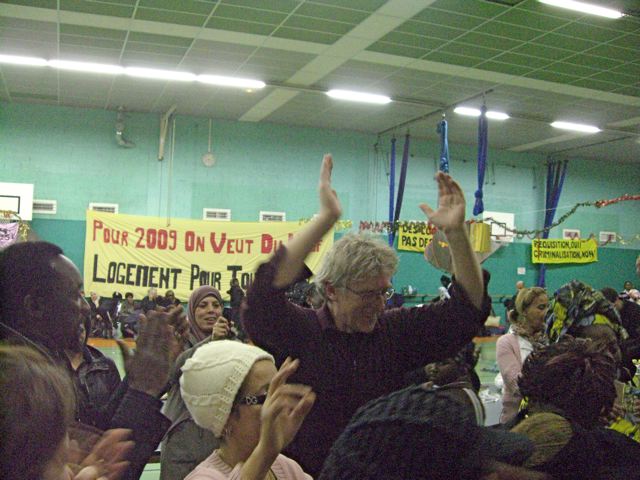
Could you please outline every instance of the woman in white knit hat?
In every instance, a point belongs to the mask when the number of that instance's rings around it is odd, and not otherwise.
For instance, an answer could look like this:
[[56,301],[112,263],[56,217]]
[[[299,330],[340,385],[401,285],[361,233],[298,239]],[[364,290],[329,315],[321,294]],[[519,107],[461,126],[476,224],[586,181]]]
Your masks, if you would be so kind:
[[315,400],[315,395],[309,386],[297,384],[286,384],[287,379],[298,369],[299,361],[288,358],[278,371],[271,355],[257,347],[228,340],[221,340],[202,345],[183,367],[180,382],[182,397],[196,424],[213,432],[215,436],[220,438],[220,446],[184,480],[225,479],[262,480],[311,479],[296,462],[279,453],[293,439]]

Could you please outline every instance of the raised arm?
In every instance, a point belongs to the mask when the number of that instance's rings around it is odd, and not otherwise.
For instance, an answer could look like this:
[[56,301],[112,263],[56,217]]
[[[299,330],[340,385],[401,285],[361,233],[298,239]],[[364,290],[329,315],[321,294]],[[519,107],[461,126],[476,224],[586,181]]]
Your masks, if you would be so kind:
[[288,286],[295,280],[303,268],[305,259],[314,247],[333,226],[341,215],[341,206],[336,193],[331,186],[331,176],[333,165],[331,154],[324,154],[320,174],[318,189],[320,204],[319,214],[311,221],[287,243],[286,254],[284,261],[280,262],[274,281],[274,287],[281,288]]
[[[267,399],[261,410],[261,425],[259,442],[242,467],[240,476],[242,480],[261,480],[265,478],[275,460],[280,453],[293,439],[313,406],[316,396],[309,386],[298,384],[286,384],[287,379],[298,369],[299,361],[287,358],[270,383]],[[310,477],[305,475],[305,479]]]
[[484,292],[484,284],[480,265],[474,253],[464,224],[465,216],[465,199],[461,188],[450,176],[442,172],[438,172],[435,177],[438,184],[439,197],[437,210],[433,210],[426,203],[419,206],[427,216],[430,222],[443,231],[447,239],[452,258],[453,272],[456,276],[457,283],[463,287],[471,303],[477,308],[481,308]]

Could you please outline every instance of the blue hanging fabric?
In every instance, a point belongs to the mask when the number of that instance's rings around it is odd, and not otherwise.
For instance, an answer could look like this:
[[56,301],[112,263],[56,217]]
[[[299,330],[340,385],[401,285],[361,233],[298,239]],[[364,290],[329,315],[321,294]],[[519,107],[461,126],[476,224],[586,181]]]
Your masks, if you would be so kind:
[[[396,140],[395,135],[391,140],[390,170],[389,185],[389,223],[392,224],[394,217],[394,209],[395,187],[395,174]],[[394,237],[392,233],[388,235],[389,245],[393,247]]]
[[[407,133],[404,144],[400,178],[398,188],[398,194],[393,218],[391,222],[392,227],[395,227],[396,223],[399,219],[402,205],[406,179],[406,175],[408,166],[409,150],[410,135]],[[395,228],[392,228],[389,234],[389,243],[392,247],[395,239]]]
[[437,132],[440,136],[440,163],[439,168],[441,172],[448,173],[449,171],[449,161],[448,138],[448,126],[447,121],[443,118],[441,122],[438,123],[437,128]]
[[394,219],[394,223],[399,220],[402,204],[408,166],[409,153],[410,137],[409,133],[407,133],[405,139],[401,168],[400,179],[398,189],[398,194],[396,203]]
[[[565,160],[562,164],[559,162],[549,162],[548,166],[546,186],[546,197],[544,229],[542,237],[545,239],[549,237],[549,228],[553,223],[560,196],[566,175],[568,161]],[[538,274],[537,286],[544,287],[546,279],[546,264],[541,264]]]
[[474,217],[480,214],[484,211],[483,198],[483,187],[486,167],[487,157],[488,135],[488,124],[486,116],[487,109],[485,104],[481,109],[481,114],[479,118],[478,135],[478,163],[477,168],[478,188],[475,193],[475,203],[473,211]]

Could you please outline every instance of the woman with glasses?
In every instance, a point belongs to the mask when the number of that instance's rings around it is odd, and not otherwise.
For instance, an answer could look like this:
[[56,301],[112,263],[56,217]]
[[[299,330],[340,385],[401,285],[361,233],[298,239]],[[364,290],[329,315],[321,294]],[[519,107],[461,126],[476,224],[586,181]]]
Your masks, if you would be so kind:
[[528,355],[532,352],[535,345],[543,343],[544,337],[545,320],[549,307],[549,300],[545,289],[540,287],[522,288],[515,299],[515,308],[509,312],[509,320],[511,324],[509,332],[498,339],[496,346],[496,358],[503,384],[502,410],[499,423],[506,423],[513,419],[517,414],[522,397],[518,388],[518,379],[521,373],[522,366]]
[[220,340],[201,346],[183,367],[180,382],[181,394],[194,421],[201,427],[211,431],[220,441],[220,446],[187,476],[186,480],[241,478],[245,480],[262,480],[311,479],[294,460],[279,453],[294,437],[315,401],[315,393],[306,385],[286,383],[288,378],[299,368],[298,360],[286,359],[278,371],[275,366],[273,356],[256,347],[228,340]]
[[312,386],[319,399],[285,454],[297,460],[308,474],[317,476],[332,444],[338,437],[358,408],[374,398],[390,393],[407,385],[405,375],[430,363],[452,357],[476,335],[487,317],[490,305],[480,267],[473,252],[465,227],[465,200],[460,186],[446,174],[437,173],[438,208],[433,210],[424,203],[420,207],[432,224],[445,232],[452,256],[455,274],[448,301],[417,307],[384,309],[394,292],[391,280],[398,266],[398,255],[387,243],[372,235],[349,234],[336,241],[325,255],[314,280],[324,304],[316,310],[299,307],[287,301],[285,293],[289,286],[304,277],[304,260],[333,228],[341,213],[341,206],[331,182],[333,163],[331,155],[325,155],[322,163],[318,188],[320,204],[320,212],[266,263],[258,267],[242,316],[243,325],[252,341],[272,354],[279,362],[288,356],[300,359],[301,365],[295,381]]

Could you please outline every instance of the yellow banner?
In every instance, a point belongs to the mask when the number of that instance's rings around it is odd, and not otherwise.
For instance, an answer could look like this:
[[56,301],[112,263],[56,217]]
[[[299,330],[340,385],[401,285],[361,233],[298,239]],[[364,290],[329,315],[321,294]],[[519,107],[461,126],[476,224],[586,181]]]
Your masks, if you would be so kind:
[[[114,291],[133,293],[136,299],[146,296],[150,287],[157,287],[161,296],[167,290],[174,290],[176,298],[186,302],[194,289],[202,285],[211,285],[218,289],[226,300],[231,278],[237,278],[244,289],[251,283],[256,268],[268,259],[271,254],[305,225],[294,222],[217,222],[182,219],[172,219],[169,227],[165,218],[127,215],[87,211],[85,243],[84,272],[85,291],[96,291],[101,296],[110,297]],[[310,269],[315,272],[323,256],[333,243],[334,230],[330,230],[307,258],[306,262]]]
[[597,242],[593,239],[584,240],[546,239],[536,239],[532,241],[532,263],[560,264],[563,263],[592,263],[598,260]]
[[435,228],[425,222],[412,222],[410,223],[400,223],[397,236],[397,246],[398,250],[413,251],[423,253],[427,245],[431,242]]

